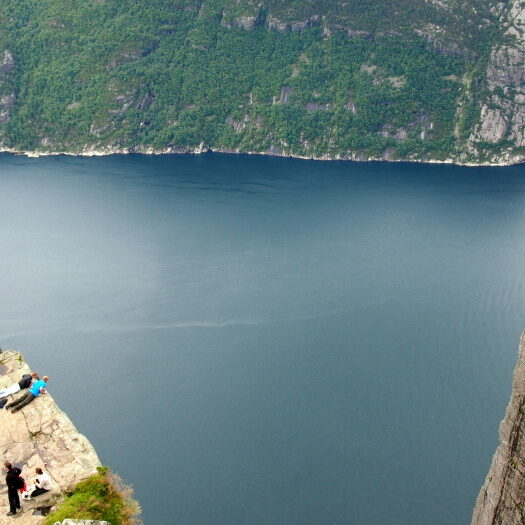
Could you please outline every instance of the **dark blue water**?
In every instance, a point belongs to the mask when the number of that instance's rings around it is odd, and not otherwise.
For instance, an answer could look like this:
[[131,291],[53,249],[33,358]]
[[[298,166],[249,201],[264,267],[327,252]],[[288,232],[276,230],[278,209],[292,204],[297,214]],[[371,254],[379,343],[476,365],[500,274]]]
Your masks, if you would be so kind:
[[99,452],[101,459],[135,486],[146,524],[200,525],[468,524],[471,511],[497,443],[497,428],[508,400],[520,333],[525,324],[525,172],[524,167],[471,169],[448,166],[330,163],[236,156],[69,158],[30,159],[0,156],[0,346],[21,349],[34,369],[51,376],[49,390]]

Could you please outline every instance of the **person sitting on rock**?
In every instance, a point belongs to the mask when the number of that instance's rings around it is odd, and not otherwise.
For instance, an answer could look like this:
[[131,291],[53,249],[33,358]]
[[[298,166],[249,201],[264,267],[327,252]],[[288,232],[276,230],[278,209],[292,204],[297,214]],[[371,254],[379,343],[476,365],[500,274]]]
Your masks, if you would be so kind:
[[9,404],[4,407],[7,409],[12,408],[11,412],[14,413],[30,403],[37,397],[41,394],[46,394],[45,388],[49,379],[48,376],[44,376],[43,380],[39,380],[34,383],[29,389],[26,393],[17,400]]
[[22,389],[28,388],[34,382],[39,380],[39,375],[35,371],[31,374],[24,374],[19,382],[16,382],[4,389],[0,390],[0,399],[4,398],[8,396],[16,393]]
[[35,471],[38,477],[35,480],[34,489],[30,492],[24,493],[24,499],[30,499],[34,497],[38,496],[47,492],[51,489],[51,480],[48,474],[43,472],[42,468],[36,468]]

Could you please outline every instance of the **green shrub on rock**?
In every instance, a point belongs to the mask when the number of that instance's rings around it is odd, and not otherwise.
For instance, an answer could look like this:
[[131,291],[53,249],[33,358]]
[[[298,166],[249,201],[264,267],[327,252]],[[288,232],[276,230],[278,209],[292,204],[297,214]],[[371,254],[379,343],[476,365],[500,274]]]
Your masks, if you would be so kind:
[[64,501],[59,505],[58,509],[46,518],[44,525],[52,525],[58,521],[62,521],[66,519],[105,520],[114,525],[130,525],[137,522],[136,518],[141,512],[138,502],[131,498],[133,491],[131,487],[123,484],[122,480],[107,467],[98,467],[98,473],[77,484],[73,491],[67,495]]

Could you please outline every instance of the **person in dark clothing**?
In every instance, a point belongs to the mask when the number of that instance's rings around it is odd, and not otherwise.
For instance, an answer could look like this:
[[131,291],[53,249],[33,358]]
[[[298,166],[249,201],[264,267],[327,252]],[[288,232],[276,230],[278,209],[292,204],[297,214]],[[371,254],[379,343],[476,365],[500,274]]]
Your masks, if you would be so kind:
[[20,502],[18,493],[18,489],[21,487],[22,481],[20,477],[21,471],[19,468],[15,467],[14,468],[10,462],[4,462],[4,468],[7,472],[6,477],[6,482],[8,489],[8,497],[10,509],[9,513],[7,513],[7,516],[12,516],[16,514],[17,510],[21,510]]
[[14,413],[21,409],[33,401],[37,397],[41,394],[45,394],[46,392],[45,388],[49,378],[45,375],[42,380],[36,381],[29,389],[25,394],[15,401],[5,406],[5,409],[12,408],[11,412]]
[[38,381],[39,379],[38,373],[34,372],[31,374],[24,374],[21,379],[21,380],[15,383],[4,389],[0,390],[0,399],[4,398],[8,396],[16,393],[22,389],[28,388],[34,381]]
[[38,373],[35,372],[31,374],[24,374],[18,384],[21,390],[22,389],[29,388],[29,387],[33,381],[35,381],[39,380]]

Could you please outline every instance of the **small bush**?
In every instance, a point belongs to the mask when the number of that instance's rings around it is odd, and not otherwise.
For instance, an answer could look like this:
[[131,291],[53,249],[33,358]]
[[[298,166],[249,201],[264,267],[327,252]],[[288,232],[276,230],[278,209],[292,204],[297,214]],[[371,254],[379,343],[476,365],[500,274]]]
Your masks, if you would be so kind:
[[77,484],[72,493],[66,496],[65,500],[59,505],[58,509],[46,518],[44,525],[50,525],[68,518],[73,519],[100,520],[107,521],[113,525],[130,525],[140,523],[137,518],[141,511],[138,502],[132,499],[133,488],[124,484],[119,476],[112,473],[108,467],[98,467],[98,473]]

